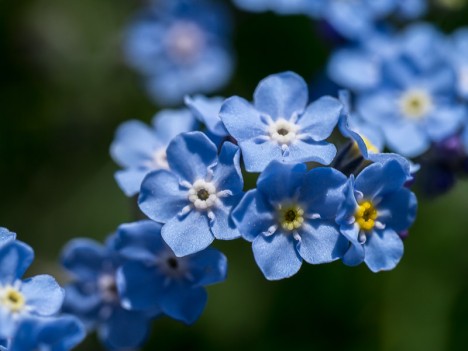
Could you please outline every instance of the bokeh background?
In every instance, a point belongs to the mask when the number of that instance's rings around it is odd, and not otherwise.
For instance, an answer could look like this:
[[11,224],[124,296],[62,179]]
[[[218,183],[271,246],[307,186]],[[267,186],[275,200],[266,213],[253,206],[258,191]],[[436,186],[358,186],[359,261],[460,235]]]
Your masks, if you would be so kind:
[[[125,120],[135,118],[148,122],[159,107],[152,104],[146,96],[139,77],[125,65],[121,49],[123,30],[142,3],[125,0],[89,0],[71,1],[49,0],[0,1],[0,182],[1,186],[0,225],[18,233],[19,238],[35,248],[37,258],[29,274],[50,273],[66,281],[58,263],[61,247],[72,237],[85,236],[102,240],[120,224],[137,219],[135,200],[126,198],[114,182],[113,174],[117,167],[111,160],[108,151],[116,127]],[[304,265],[299,274],[290,279],[277,282],[266,282],[255,264],[249,244],[240,240],[214,244],[227,254],[230,263],[228,281],[209,288],[209,301],[205,312],[195,326],[187,327],[166,317],[156,321],[149,341],[143,350],[294,350],[419,351],[467,350],[468,341],[468,182],[460,182],[448,195],[434,199],[421,198],[418,218],[405,244],[405,257],[393,272],[373,274],[364,265],[352,269],[339,262],[321,266]],[[292,69],[310,81],[312,89],[320,89],[318,78],[333,45],[317,31],[317,25],[302,16],[281,17],[270,14],[246,14],[232,8],[235,18],[234,44],[237,54],[237,69],[231,84],[219,94],[226,96],[237,94],[249,98],[259,80],[272,73]],[[435,10],[426,18],[447,31],[468,24],[468,6],[460,6],[454,11]],[[100,350],[99,343],[91,336],[78,350]]]

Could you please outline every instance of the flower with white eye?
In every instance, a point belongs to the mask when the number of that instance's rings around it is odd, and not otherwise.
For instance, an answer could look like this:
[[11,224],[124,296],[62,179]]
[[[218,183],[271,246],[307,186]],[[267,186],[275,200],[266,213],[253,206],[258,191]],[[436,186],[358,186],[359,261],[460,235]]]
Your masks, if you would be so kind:
[[203,250],[216,238],[226,240],[236,238],[240,236],[230,217],[231,210],[240,200],[242,196],[243,181],[239,164],[239,152],[238,147],[228,141],[224,143],[218,156],[217,148],[206,135],[200,132],[183,133],[175,138],[169,145],[167,149],[167,158],[169,165],[169,170],[162,170],[151,173],[144,180],[141,189],[139,200],[139,205],[142,211],[150,218],[159,223],[164,223],[161,232],[164,239],[177,256],[184,256]]

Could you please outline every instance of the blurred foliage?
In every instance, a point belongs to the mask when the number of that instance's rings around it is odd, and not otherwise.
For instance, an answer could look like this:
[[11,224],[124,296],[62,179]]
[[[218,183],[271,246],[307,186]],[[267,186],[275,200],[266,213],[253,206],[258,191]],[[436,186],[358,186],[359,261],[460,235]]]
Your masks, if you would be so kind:
[[[135,118],[149,121],[158,108],[148,101],[138,76],[124,65],[120,45],[124,28],[141,3],[124,0],[82,0],[78,1],[38,0],[0,0],[0,146],[2,197],[0,205],[0,224],[18,233],[19,238],[35,247],[37,258],[32,271],[47,272],[63,278],[57,260],[61,248],[70,237],[85,236],[101,240],[121,223],[136,219],[134,200],[125,197],[114,182],[112,173],[117,169],[107,153],[115,128],[126,119]],[[468,343],[468,257],[464,251],[468,244],[467,184],[460,184],[448,195],[430,202],[421,202],[417,222],[405,244],[406,253],[400,265],[393,272],[373,274],[365,267],[349,268],[338,262],[322,266],[305,265],[297,276],[281,282],[267,282],[254,263],[250,245],[240,240],[215,244],[227,254],[230,264],[229,277],[226,283],[209,288],[209,303],[201,319],[191,328],[163,317],[154,323],[153,333],[144,350],[215,350],[219,349],[294,350],[418,351],[465,350]],[[237,27],[234,41],[237,53],[238,68],[235,78],[222,94],[226,96],[235,94],[250,98],[258,81],[266,75],[284,70],[293,70],[313,82],[323,68],[332,45],[317,34],[316,25],[303,17],[279,17],[272,14],[259,15],[236,12]],[[427,18],[448,30],[467,24],[468,11],[466,7],[451,13],[437,10]],[[77,350],[99,350],[96,339],[92,337]]]

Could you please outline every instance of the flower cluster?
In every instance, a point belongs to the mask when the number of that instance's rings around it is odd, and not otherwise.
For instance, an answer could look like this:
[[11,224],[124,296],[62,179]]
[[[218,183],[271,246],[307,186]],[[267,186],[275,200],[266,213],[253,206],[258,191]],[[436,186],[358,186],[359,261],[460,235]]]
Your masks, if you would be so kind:
[[84,338],[85,334],[82,324],[74,317],[65,315],[57,316],[61,308],[65,293],[52,276],[46,275],[40,275],[22,280],[23,275],[33,261],[34,253],[31,247],[22,242],[16,240],[16,235],[4,228],[0,228],[0,350],[7,351],[32,351],[40,349],[46,351],[66,351],[71,349],[75,346]]

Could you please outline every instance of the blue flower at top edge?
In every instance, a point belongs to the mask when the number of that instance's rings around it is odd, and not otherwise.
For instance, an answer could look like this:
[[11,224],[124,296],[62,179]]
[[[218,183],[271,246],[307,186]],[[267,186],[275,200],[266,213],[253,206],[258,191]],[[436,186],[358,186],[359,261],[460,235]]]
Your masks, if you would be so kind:
[[219,156],[216,145],[211,142],[206,135],[200,132],[188,132],[180,135],[173,139],[167,149],[167,160],[169,164],[169,170],[163,170],[152,172],[144,179],[140,193],[139,202],[140,209],[151,219],[164,225],[162,229],[162,237],[177,256],[183,256],[201,251],[212,243],[215,238],[227,240],[236,238],[240,236],[238,232],[230,218],[231,209],[236,206],[243,194],[243,181],[239,163],[239,151],[237,146],[229,142],[223,143]]
[[398,234],[408,229],[416,218],[417,202],[415,195],[404,186],[408,175],[398,162],[393,159],[384,164],[375,163],[364,169],[355,179],[351,177],[347,184],[346,197],[339,210],[337,218],[341,233],[350,241],[351,245],[342,260],[345,264],[353,266],[365,262],[370,269],[374,272],[393,269],[399,262],[403,254],[403,244]]
[[160,311],[156,309],[152,311],[145,312],[129,311],[122,307],[122,302],[117,290],[116,277],[117,270],[123,262],[123,259],[115,249],[115,236],[111,236],[104,245],[90,239],[74,239],[65,246],[62,253],[62,264],[72,277],[71,283],[66,286],[66,295],[62,311],[75,315],[84,323],[88,330],[96,329],[100,339],[109,350],[117,350],[135,348],[142,344],[147,335],[151,317],[157,316]]
[[253,104],[239,97],[232,97],[226,100],[221,109],[220,116],[227,130],[237,141],[241,149],[246,170],[250,172],[262,172],[271,161],[276,160],[288,163],[313,161],[323,164],[329,164],[333,159],[336,153],[336,147],[324,140],[329,137],[337,123],[342,109],[342,103],[334,98],[326,96],[308,105],[308,87],[302,78],[293,72],[286,72],[278,74],[271,75],[260,82],[255,91]]
[[233,212],[232,216],[243,238],[251,242],[255,260],[266,278],[270,280],[276,280],[289,277],[297,273],[301,266],[303,260],[312,264],[327,263],[341,258],[348,248],[348,240],[340,234],[339,228],[335,222],[335,218],[339,207],[344,199],[344,188],[348,178],[340,172],[332,168],[315,168],[308,172],[305,164],[284,164],[274,160],[261,174],[257,182],[257,189],[248,191],[242,200]]
[[16,233],[12,232],[5,228],[0,227],[0,245],[11,241],[16,239]]
[[32,262],[34,257],[34,253],[31,247],[19,241],[11,241],[0,245],[0,339],[8,339],[12,338],[19,323],[25,318],[32,316],[50,316],[56,314],[61,308],[64,296],[63,290],[57,283],[54,278],[48,275],[39,275],[23,280],[20,279]]
[[156,114],[153,119],[151,127],[139,121],[133,120],[125,122],[117,129],[114,140],[110,148],[111,155],[115,162],[125,169],[115,172],[115,178],[119,186],[128,197],[137,194],[140,189],[141,183],[146,175],[153,170],[162,169],[168,169],[168,164],[166,158],[166,148],[170,141],[178,134],[196,129],[198,124],[192,113],[187,109],[182,109],[178,110],[164,110]]
[[116,247],[122,255],[127,258],[127,262],[119,269],[117,282],[125,307],[134,310],[146,311],[159,308],[164,314],[188,324],[192,324],[201,314],[206,304],[207,296],[204,286],[220,282],[226,278],[227,260],[223,254],[216,250],[209,248],[194,254],[180,258],[174,255],[173,251],[166,245],[161,236],[161,224],[149,220],[121,225],[119,228]]

